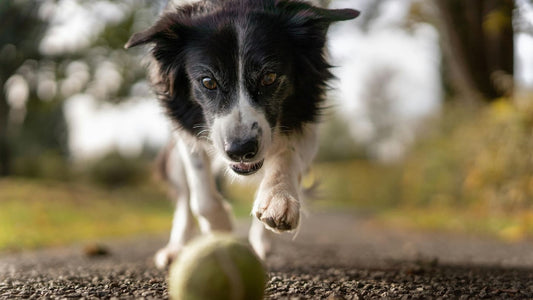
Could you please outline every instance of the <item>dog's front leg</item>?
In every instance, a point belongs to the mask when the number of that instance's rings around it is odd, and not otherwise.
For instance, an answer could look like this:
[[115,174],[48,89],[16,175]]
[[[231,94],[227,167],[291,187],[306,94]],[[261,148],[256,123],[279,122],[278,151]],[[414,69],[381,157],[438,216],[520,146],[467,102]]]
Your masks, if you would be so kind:
[[178,140],[178,147],[183,161],[190,194],[190,209],[197,219],[202,233],[207,233],[215,231],[232,231],[232,226],[227,206],[219,192],[217,191],[214,177],[212,174],[210,160],[202,146],[197,144],[193,146],[188,144],[185,139]]
[[269,160],[265,167],[265,174],[258,190],[252,213],[271,230],[277,232],[294,230],[298,225],[300,217],[300,191],[299,184],[300,172],[299,159],[295,152],[295,147],[287,147]]

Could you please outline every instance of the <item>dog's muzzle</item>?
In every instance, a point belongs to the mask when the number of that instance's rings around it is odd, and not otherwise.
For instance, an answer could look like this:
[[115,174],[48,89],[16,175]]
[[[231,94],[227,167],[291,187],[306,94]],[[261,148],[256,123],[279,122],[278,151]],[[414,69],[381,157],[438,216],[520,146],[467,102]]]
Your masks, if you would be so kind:
[[259,146],[258,140],[255,138],[244,140],[235,140],[230,142],[226,142],[224,148],[227,155],[231,160],[235,162],[230,164],[230,168],[236,173],[240,175],[250,175],[258,171],[262,167],[264,159],[258,162],[253,162],[257,154],[258,154]]

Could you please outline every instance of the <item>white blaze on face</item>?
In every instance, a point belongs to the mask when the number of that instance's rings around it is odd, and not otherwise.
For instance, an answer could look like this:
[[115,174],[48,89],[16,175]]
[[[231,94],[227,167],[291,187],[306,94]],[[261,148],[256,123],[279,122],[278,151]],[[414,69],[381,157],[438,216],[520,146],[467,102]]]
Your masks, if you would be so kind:
[[215,147],[219,153],[223,153],[224,157],[228,158],[225,152],[225,145],[237,141],[241,141],[253,139],[257,139],[258,145],[258,153],[253,161],[258,161],[264,158],[265,153],[271,143],[271,132],[269,124],[263,112],[255,108],[251,104],[251,100],[241,81],[239,84],[239,91],[238,98],[232,109],[228,114],[221,116],[215,118],[211,132],[211,137]]
[[253,139],[257,139],[258,145],[258,151],[253,161],[259,161],[263,159],[270,146],[272,137],[270,126],[263,111],[252,105],[252,100],[245,86],[245,78],[243,60],[243,42],[246,31],[245,26],[237,26],[239,47],[238,64],[238,75],[237,90],[239,91],[233,107],[229,113],[225,115],[216,117],[212,126],[211,137],[217,152],[222,154],[227,159],[229,159],[225,152],[225,145],[234,141],[243,141]]

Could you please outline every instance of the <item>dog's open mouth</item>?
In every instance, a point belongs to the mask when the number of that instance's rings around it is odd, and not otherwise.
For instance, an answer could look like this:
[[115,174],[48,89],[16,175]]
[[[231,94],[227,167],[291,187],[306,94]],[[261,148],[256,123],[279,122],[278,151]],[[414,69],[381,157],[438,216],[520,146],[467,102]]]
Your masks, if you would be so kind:
[[259,170],[263,165],[264,159],[256,163],[241,162],[239,163],[230,164],[230,168],[236,173],[240,175],[249,175],[253,174]]

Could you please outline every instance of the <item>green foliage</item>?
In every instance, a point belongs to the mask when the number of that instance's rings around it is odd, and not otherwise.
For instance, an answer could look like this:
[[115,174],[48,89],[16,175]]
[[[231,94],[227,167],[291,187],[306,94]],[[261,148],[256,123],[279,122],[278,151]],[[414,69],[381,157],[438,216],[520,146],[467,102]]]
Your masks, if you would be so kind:
[[39,4],[26,0],[18,1],[0,1],[0,44],[0,65],[3,65],[0,69],[0,83],[3,84],[10,74],[16,70],[26,59],[37,58],[40,56],[38,52],[38,44],[47,27],[45,23],[38,17]]
[[382,165],[366,160],[352,160],[318,164],[312,170],[311,177],[320,183],[317,199],[311,200],[311,203],[323,208],[334,207],[349,207],[351,206],[366,210],[378,210],[394,206],[398,200],[397,195],[400,187],[397,179],[400,175],[400,170],[399,166],[393,165]]
[[94,47],[104,47],[114,49],[123,49],[125,44],[132,32],[131,32],[134,22],[135,14],[130,14],[118,23],[114,24],[109,24],[97,38],[93,46]]
[[125,186],[131,186],[139,184],[148,180],[151,174],[150,161],[144,160],[140,158],[128,158],[123,156],[116,152],[112,152],[104,157],[90,164],[87,169],[87,175],[91,181],[107,188],[115,188]]
[[444,121],[454,125],[436,133],[430,138],[421,142],[405,163],[402,179],[402,199],[406,204],[419,205],[430,205],[442,203],[465,207],[474,206],[489,210],[511,212],[533,208],[533,158],[531,154],[533,147],[533,116],[531,108],[519,109],[509,101],[501,100],[486,107],[481,108],[479,112],[465,114],[456,112],[460,108],[455,108],[445,113],[443,117]]
[[11,164],[13,151],[12,146],[12,135],[9,134],[8,129],[10,125],[8,121],[9,115],[9,107],[5,93],[5,85],[9,77],[27,60],[39,58],[38,44],[42,35],[47,27],[38,16],[38,11],[39,5],[30,1],[1,1],[0,4],[0,176],[10,175],[11,171]]
[[501,99],[489,105],[474,110],[461,107],[448,107],[436,124],[436,128],[430,136],[420,141],[403,163],[397,180],[400,184],[388,185],[385,181],[382,188],[399,192],[389,200],[391,207],[380,214],[381,221],[391,225],[421,229],[442,230],[456,232],[465,232],[490,235],[513,241],[533,236],[533,135],[533,99],[527,99],[524,105],[513,104],[509,99]]
[[317,161],[335,161],[359,158],[367,158],[366,148],[354,141],[353,137],[350,135],[349,128],[345,121],[342,120],[340,116],[332,114],[327,119],[321,126],[319,151],[317,155]]
[[72,172],[68,163],[63,156],[53,151],[48,150],[37,155],[28,155],[22,156],[20,155],[16,156],[13,162],[13,176],[32,178],[43,178],[66,181],[71,179]]
[[67,127],[63,113],[62,105],[58,105],[57,101],[46,102],[33,98],[28,103],[26,108],[30,117],[17,127],[10,133],[17,139],[12,139],[11,146],[13,152],[12,163],[12,175],[22,177],[37,177],[66,180],[70,177],[70,170],[68,158],[67,139]]
[[[108,3],[119,6],[123,13],[123,18],[119,20],[101,20],[104,25],[100,32],[96,26],[93,33],[85,33],[88,40],[88,46],[72,51],[66,49],[63,53],[44,54],[39,51],[40,43],[47,30],[61,25],[49,24],[49,19],[44,19],[39,16],[42,1],[17,0],[19,1],[0,1],[0,60],[0,176],[10,175],[35,177],[50,175],[35,157],[45,153],[53,153],[56,159],[60,156],[66,166],[69,158],[68,147],[68,130],[63,113],[63,101],[76,94],[86,94],[99,101],[120,102],[139,95],[132,95],[132,86],[145,78],[144,68],[139,62],[139,55],[125,53],[123,46],[135,29],[137,22],[145,18],[153,18],[154,11],[149,8],[154,5],[151,1],[138,0],[124,1],[120,3]],[[15,119],[10,116],[13,110],[7,102],[5,83],[14,74],[21,76],[27,85],[29,95],[24,107],[16,112],[19,118]],[[93,3],[89,1],[76,3],[88,12],[92,9]],[[48,80],[48,93],[43,93],[43,81]]]

